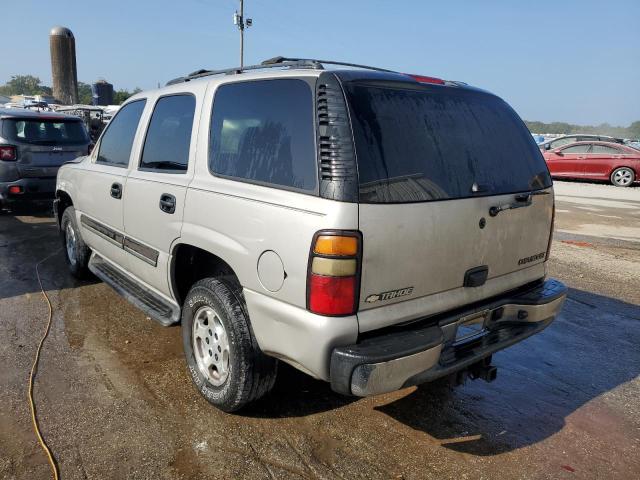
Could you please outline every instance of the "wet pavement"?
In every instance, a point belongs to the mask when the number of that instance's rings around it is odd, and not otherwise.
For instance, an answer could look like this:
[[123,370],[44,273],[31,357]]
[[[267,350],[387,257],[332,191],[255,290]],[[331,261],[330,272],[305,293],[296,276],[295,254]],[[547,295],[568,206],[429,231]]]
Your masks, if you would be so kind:
[[546,331],[494,356],[499,378],[490,385],[479,380],[454,389],[443,381],[363,400],[335,395],[327,385],[283,365],[274,392],[250,409],[231,416],[213,409],[192,387],[183,360],[179,327],[164,328],[149,320],[100,281],[76,282],[67,272],[54,223],[45,210],[0,214],[0,479],[46,479],[50,470],[32,432],[26,396],[29,368],[48,315],[35,275],[35,262],[54,254],[39,268],[54,307],[54,324],[42,354],[35,397],[43,433],[59,462],[63,479],[318,478],[393,478],[400,479],[445,478],[640,478],[640,188],[619,189],[602,185],[557,182],[557,229],[549,271],[572,288],[562,314]]

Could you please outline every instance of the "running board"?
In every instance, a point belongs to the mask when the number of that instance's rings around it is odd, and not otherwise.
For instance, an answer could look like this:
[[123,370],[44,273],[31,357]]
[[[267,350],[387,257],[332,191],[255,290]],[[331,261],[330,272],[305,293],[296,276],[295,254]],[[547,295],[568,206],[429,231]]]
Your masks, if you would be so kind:
[[151,291],[105,260],[93,251],[88,266],[90,271],[100,279],[110,286],[119,294],[131,303],[140,309],[152,319],[164,326],[169,326],[176,323],[180,320],[180,308],[176,305],[169,302]]

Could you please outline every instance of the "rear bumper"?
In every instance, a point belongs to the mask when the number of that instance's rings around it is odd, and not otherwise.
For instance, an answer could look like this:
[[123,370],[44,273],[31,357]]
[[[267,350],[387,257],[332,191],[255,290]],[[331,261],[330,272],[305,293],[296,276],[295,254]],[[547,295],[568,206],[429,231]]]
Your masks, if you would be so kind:
[[[49,199],[54,197],[56,182],[56,177],[49,178],[22,178],[14,181],[4,182],[0,182],[0,201],[4,202],[11,201]],[[17,186],[21,188],[22,193],[10,193],[8,189],[12,186]]]
[[[330,376],[332,389],[340,393],[361,396],[375,395],[430,381],[466,368],[497,352],[526,338],[546,328],[559,312],[566,297],[567,287],[557,280],[550,279],[518,295],[498,299],[440,318],[437,323],[413,328],[409,327],[381,335],[369,337],[355,344],[333,349],[331,357]],[[471,322],[483,323],[484,329],[476,335],[456,340],[459,326]]]

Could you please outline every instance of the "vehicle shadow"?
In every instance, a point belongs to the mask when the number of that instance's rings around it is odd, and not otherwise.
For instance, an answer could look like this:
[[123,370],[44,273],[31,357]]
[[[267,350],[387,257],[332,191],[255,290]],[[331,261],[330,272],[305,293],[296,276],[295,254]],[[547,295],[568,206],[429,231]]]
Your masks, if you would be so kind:
[[[447,378],[420,386],[402,398],[374,408],[400,422],[433,438],[444,448],[479,456],[497,455],[539,442],[562,430],[569,416],[581,416],[587,422],[596,421],[600,407],[593,400],[623,384],[636,378],[640,373],[640,356],[636,347],[640,342],[640,307],[608,297],[570,288],[569,297],[559,318],[545,331],[495,355],[493,363],[498,367],[498,379],[490,384],[478,380],[453,388]],[[343,397],[332,392],[327,383],[314,380],[290,367],[284,367],[273,392],[241,415],[264,418],[305,416],[341,407],[359,400],[353,397]],[[588,408],[578,412],[587,403]]]
[[498,368],[498,379],[490,384],[480,381],[471,382],[455,390],[442,385],[434,389],[429,384],[420,386],[414,393],[377,409],[397,420],[438,440],[444,448],[481,456],[499,454],[539,442],[560,431],[570,415],[582,415],[590,421],[597,421],[599,408],[597,403],[589,405],[589,413],[575,414],[581,407],[617,387],[636,378],[640,373],[640,356],[637,349],[640,341],[640,307],[608,297],[570,288],[569,297],[560,316],[547,330],[494,356],[494,363]]
[[62,247],[50,202],[23,204],[0,214],[0,299],[41,292],[35,270],[38,263],[45,259],[40,268],[41,273],[46,272],[45,289],[66,289],[98,281],[92,280],[81,282],[70,276],[63,256]]
[[274,388],[267,396],[243,409],[239,414],[243,416],[258,418],[286,418],[301,417],[332,410],[345,406],[358,400],[358,397],[352,397],[340,395],[332,391],[328,382],[317,380],[283,362],[279,362],[277,379]]

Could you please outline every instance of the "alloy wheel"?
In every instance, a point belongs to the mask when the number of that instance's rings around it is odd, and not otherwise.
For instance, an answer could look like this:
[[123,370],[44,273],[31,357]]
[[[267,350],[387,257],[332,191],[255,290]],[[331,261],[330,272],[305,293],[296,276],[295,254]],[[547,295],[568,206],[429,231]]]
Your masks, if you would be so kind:
[[198,309],[195,314],[192,329],[192,335],[193,349],[197,365],[200,372],[212,385],[217,386],[223,385],[229,375],[230,353],[228,336],[220,317],[214,309],[207,305]]

